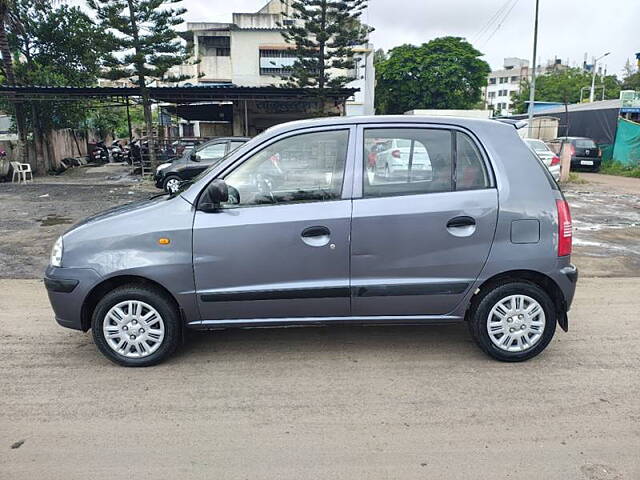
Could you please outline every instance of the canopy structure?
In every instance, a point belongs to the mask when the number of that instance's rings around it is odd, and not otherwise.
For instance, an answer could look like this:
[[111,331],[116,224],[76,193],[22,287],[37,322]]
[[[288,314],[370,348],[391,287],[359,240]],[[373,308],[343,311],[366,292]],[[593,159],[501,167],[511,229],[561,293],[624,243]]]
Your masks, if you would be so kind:
[[[291,88],[270,86],[254,87],[246,87],[229,84],[164,87],[152,87],[148,89],[152,100],[166,110],[168,114],[187,121],[199,121],[215,123],[227,123],[229,127],[228,134],[239,135],[253,135],[273,125],[287,121],[317,116],[321,110],[326,115],[345,115],[345,102],[359,90],[351,88],[321,90],[309,88]],[[0,85],[0,96],[14,102],[99,100],[110,103],[114,106],[129,106],[132,100],[136,103],[141,96],[140,88],[134,87],[58,87],[28,85],[22,86]],[[324,108],[319,104],[324,100]]]

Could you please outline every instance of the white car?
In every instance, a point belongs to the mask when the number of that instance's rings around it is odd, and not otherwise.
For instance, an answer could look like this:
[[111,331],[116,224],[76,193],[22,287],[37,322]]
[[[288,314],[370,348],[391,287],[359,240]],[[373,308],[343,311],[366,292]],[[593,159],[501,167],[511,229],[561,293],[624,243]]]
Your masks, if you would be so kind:
[[560,181],[560,159],[555,152],[554,152],[548,147],[546,143],[541,140],[535,139],[524,139],[525,142],[532,151],[546,166],[556,181]]
[[412,174],[425,179],[431,178],[432,167],[428,152],[422,143],[408,139],[390,139],[377,144],[374,150],[375,158],[375,166],[372,165],[376,175],[382,177],[389,179],[400,176],[405,176],[408,174],[410,165]]

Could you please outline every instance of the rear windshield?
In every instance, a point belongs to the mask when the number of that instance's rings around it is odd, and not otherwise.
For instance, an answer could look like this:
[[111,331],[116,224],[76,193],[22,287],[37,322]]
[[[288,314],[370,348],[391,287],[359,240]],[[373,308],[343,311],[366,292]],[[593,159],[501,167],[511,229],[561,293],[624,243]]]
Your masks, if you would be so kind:
[[579,139],[575,140],[575,146],[579,148],[596,148],[596,145],[593,140],[589,139]]

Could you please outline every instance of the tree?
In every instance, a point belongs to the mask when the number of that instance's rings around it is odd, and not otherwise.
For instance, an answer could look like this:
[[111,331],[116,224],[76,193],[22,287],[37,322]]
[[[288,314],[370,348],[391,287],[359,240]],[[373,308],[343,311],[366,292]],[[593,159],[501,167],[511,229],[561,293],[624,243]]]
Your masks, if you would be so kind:
[[376,65],[381,62],[387,60],[387,57],[388,58],[386,53],[382,48],[378,48],[378,49],[374,51],[373,57],[373,61],[374,65]]
[[[12,85],[16,85],[16,79],[13,64],[13,60],[8,40],[7,29],[8,25],[15,25],[15,21],[12,17],[11,12],[15,5],[14,0],[0,0],[0,53],[2,57],[2,67],[4,77],[7,84]],[[21,103],[17,102],[12,105],[14,109],[19,140],[22,157],[22,161],[26,163],[27,156],[26,145],[26,124],[23,106]]]
[[[88,5],[95,13],[101,28],[110,34],[109,38],[112,45],[112,54],[108,55],[104,64],[107,69],[106,78],[119,79],[127,78],[139,87],[141,95],[147,133],[153,143],[153,127],[150,95],[148,87],[150,82],[163,80],[175,82],[186,80],[188,76],[173,76],[168,74],[173,67],[188,63],[190,54],[174,28],[183,23],[182,15],[187,11],[183,8],[172,8],[182,0],[88,0]],[[151,163],[155,163],[155,148],[150,148]]]
[[[103,34],[90,17],[79,8],[62,5],[53,8],[50,3],[34,0],[13,0],[11,15],[12,20],[7,33],[8,47],[14,59],[12,65],[15,83],[55,86],[87,86],[95,84],[100,71],[99,66],[103,52],[101,39]],[[49,135],[52,130],[64,128],[77,128],[83,125],[87,115],[87,102],[72,103],[56,101],[38,102],[23,102],[23,131],[33,130],[37,148],[41,143],[45,160],[44,169],[48,168]],[[85,48],[90,44],[93,48]]]
[[375,95],[377,112],[383,114],[397,114],[416,109],[471,109],[481,100],[481,88],[487,84],[487,77],[491,70],[487,62],[481,59],[482,54],[464,39],[455,37],[441,37],[419,46],[406,44],[390,50],[388,59],[377,63],[376,71],[377,82]]
[[[571,104],[579,102],[582,88],[591,86],[592,75],[578,68],[571,68],[560,71],[556,71],[536,77],[536,101],[554,102]],[[615,75],[596,76],[596,86],[605,85],[605,99],[614,99],[619,98],[621,84]],[[530,89],[529,81],[524,80],[519,92],[513,96],[514,110],[519,113],[526,113]]]
[[622,90],[631,90],[640,91],[640,72],[636,72],[623,79]]
[[366,42],[371,28],[361,23],[360,17],[367,4],[367,0],[293,0],[290,5],[290,13],[286,16],[289,21],[282,25],[284,40],[295,47],[296,60],[287,79],[289,86],[301,88],[308,87],[320,88],[319,97],[323,99],[322,90],[326,88],[342,88],[355,78],[351,72],[356,66],[353,48]]

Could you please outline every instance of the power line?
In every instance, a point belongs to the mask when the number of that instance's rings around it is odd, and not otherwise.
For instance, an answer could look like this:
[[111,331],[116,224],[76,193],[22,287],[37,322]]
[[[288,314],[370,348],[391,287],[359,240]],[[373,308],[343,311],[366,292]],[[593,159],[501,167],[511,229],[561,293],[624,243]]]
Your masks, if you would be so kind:
[[501,6],[489,19],[478,32],[474,35],[474,42],[479,41],[483,36],[483,35],[487,33],[494,23],[494,22],[498,20],[502,13],[507,9],[509,4],[515,0],[507,0]]
[[502,26],[505,21],[506,21],[510,14],[518,3],[520,1],[518,0],[514,0],[513,4],[511,6],[504,16],[502,18],[492,33],[487,37],[482,46],[483,47],[486,45]]

